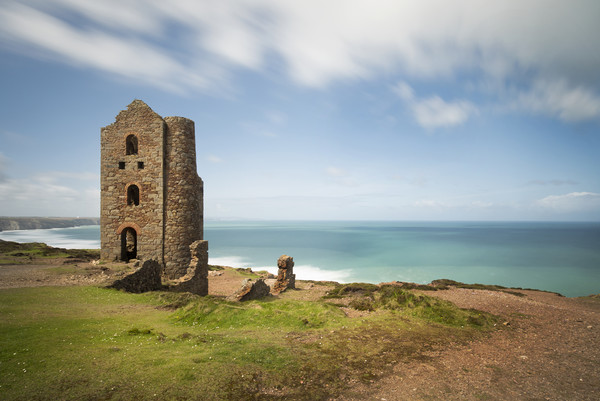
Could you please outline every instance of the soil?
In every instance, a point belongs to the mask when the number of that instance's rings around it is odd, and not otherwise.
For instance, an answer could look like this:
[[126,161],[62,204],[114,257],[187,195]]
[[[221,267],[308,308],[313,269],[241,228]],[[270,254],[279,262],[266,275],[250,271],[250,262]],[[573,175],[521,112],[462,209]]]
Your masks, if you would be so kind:
[[600,400],[600,298],[567,298],[546,292],[517,290],[527,296],[521,297],[503,292],[454,288],[427,294],[448,300],[463,308],[472,308],[492,313],[504,317],[503,329],[495,332],[485,339],[432,352],[425,361],[397,365],[391,375],[369,386],[360,385],[356,389],[356,397],[338,398],[346,400]]
[[[596,400],[600,399],[600,297],[567,298],[551,293],[527,290],[514,290],[510,293],[499,291],[465,289],[452,287],[446,290],[427,291],[427,295],[434,296],[450,301],[461,307],[486,311],[502,317],[501,329],[479,340],[465,344],[455,344],[427,353],[426,358],[396,365],[391,374],[371,384],[356,384],[348,394],[335,400]],[[0,288],[66,285],[102,285],[123,274],[122,266],[104,266],[84,261],[64,259],[52,259],[38,263],[18,265],[0,265]],[[243,278],[232,269],[225,269],[209,275],[209,291],[212,296],[224,297],[231,294],[240,287]],[[289,299],[316,300],[332,288],[324,283],[297,281],[297,289],[284,292],[279,297]],[[350,308],[344,308],[350,317],[362,315]]]

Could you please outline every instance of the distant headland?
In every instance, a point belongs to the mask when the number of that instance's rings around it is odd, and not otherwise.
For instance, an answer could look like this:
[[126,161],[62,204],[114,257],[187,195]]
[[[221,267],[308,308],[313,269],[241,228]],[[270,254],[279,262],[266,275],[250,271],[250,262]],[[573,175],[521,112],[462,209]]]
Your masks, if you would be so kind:
[[76,218],[68,217],[64,218],[34,217],[0,217],[0,231],[17,230],[42,229],[59,228],[64,228],[88,225],[100,225],[100,219],[95,217],[89,218]]

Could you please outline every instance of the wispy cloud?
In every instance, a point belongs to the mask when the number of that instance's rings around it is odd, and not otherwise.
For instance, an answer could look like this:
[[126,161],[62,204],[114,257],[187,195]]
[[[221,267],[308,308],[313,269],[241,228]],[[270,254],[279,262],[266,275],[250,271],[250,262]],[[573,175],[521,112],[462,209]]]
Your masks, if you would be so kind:
[[392,180],[408,184],[408,185],[416,187],[423,188],[427,186],[430,180],[430,178],[423,174],[419,174],[415,175],[407,176],[401,174],[397,174],[390,177]]
[[411,111],[418,124],[425,128],[430,129],[460,125],[466,122],[472,115],[477,113],[477,108],[471,102],[464,100],[458,100],[447,102],[437,95],[427,98],[418,98],[415,94],[413,88],[404,82],[398,82],[392,89],[404,102]]
[[413,206],[420,208],[425,208],[430,209],[441,210],[450,207],[447,203],[436,200],[430,199],[422,199],[414,202],[413,201]]
[[[130,36],[109,31],[107,26],[87,26],[81,27],[48,13],[29,6],[9,1],[0,6],[0,34],[4,38],[25,45],[27,49],[33,47],[64,62],[81,66],[90,67],[111,73],[165,89],[180,91],[186,86],[201,88],[208,87],[208,70],[203,71],[200,65],[187,65],[164,49],[155,45],[151,41],[140,36],[143,31],[137,30],[138,35]],[[81,7],[71,4],[64,4],[77,11],[81,11]],[[56,10],[56,5],[47,4],[47,8]],[[120,8],[119,4],[113,6]],[[133,26],[139,27],[141,23]],[[89,11],[86,6],[85,11]]]
[[206,160],[212,163],[222,163],[223,161],[223,159],[218,156],[214,155],[208,155],[206,158]]
[[342,177],[347,176],[347,172],[344,170],[340,168],[332,166],[330,166],[326,168],[326,174],[332,177]]
[[351,176],[349,172],[344,169],[334,166],[330,166],[325,169],[326,173],[330,178],[333,182],[339,185],[347,187],[354,187],[358,185],[357,181]]
[[532,180],[527,182],[527,185],[534,186],[556,186],[575,185],[580,184],[576,181],[572,180],[562,180],[558,179],[546,180],[536,179],[538,180]]
[[33,142],[31,138],[25,135],[12,131],[0,131],[0,138],[2,138],[7,141],[17,144],[24,145],[28,145],[32,143]]
[[600,118],[600,96],[596,95],[593,91],[580,85],[576,86],[571,85],[564,79],[537,79],[529,90],[519,93],[513,103],[513,108],[518,109],[524,109],[536,113],[544,114],[557,117],[561,120],[568,122],[582,121],[591,119]]
[[0,180],[0,201],[6,210],[10,210],[13,214],[28,215],[48,215],[49,211],[58,216],[99,216],[100,191],[98,187],[99,178],[97,174],[83,172],[79,173],[65,172],[48,172],[30,177],[16,179],[4,176],[4,180]]
[[568,194],[558,195],[554,195],[548,196],[537,201],[537,205],[559,212],[580,212],[594,210],[600,212],[600,194],[591,192],[573,192]]
[[6,181],[7,177],[6,173],[5,172],[8,159],[0,152],[0,183]]
[[[187,0],[105,0],[96,2],[71,0],[6,0],[0,4],[0,37],[6,46],[34,55],[53,58],[58,62],[92,68],[148,85],[175,91],[203,91],[228,86],[228,77],[241,68],[270,74],[277,68],[299,85],[322,88],[339,81],[372,79],[382,74],[425,79],[463,78],[467,76],[517,83],[525,88],[515,101],[516,106],[534,112],[543,112],[566,121],[579,121],[597,117],[600,113],[597,78],[600,67],[600,42],[590,39],[600,36],[599,16],[600,2],[581,0],[565,1],[556,0],[523,2],[516,0],[488,3],[459,0],[450,5],[442,0],[407,2],[383,0],[371,5],[359,0],[343,0],[287,2],[272,0],[191,1]],[[413,110],[419,123],[427,128],[463,124],[474,112],[473,104],[462,100],[449,101],[437,96],[414,101]]]

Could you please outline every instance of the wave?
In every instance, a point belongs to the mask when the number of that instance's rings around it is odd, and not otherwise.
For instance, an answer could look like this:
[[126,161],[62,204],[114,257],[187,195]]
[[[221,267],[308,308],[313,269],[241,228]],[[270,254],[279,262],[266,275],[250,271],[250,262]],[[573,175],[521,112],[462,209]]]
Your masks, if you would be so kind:
[[[298,265],[294,267],[294,272],[298,280],[308,280],[329,281],[348,282],[352,275],[352,270],[328,270],[310,265]],[[209,264],[216,265],[227,266],[237,268],[252,268],[253,271],[260,271],[265,270],[273,274],[277,274],[278,270],[277,266],[257,266],[251,263],[245,258],[238,256],[228,256],[224,257],[209,257]]]
[[350,281],[352,274],[352,270],[326,270],[315,266],[307,265],[300,265],[293,268],[297,279],[302,280],[334,281],[340,282],[344,283]]
[[41,242],[53,247],[72,249],[100,249],[100,239],[86,239],[80,238],[84,231],[96,233],[94,230],[98,230],[98,226],[85,226],[85,228],[81,227],[43,229],[4,231],[0,232],[0,240],[10,241],[22,243],[35,242]]

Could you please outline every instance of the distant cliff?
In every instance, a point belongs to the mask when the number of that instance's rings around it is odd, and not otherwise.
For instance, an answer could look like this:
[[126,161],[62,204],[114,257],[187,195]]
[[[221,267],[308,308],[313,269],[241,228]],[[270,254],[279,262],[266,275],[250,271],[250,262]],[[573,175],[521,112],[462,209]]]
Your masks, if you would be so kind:
[[64,228],[87,225],[100,225],[100,218],[55,218],[33,217],[0,217],[0,231],[15,230],[43,229],[56,228]]

